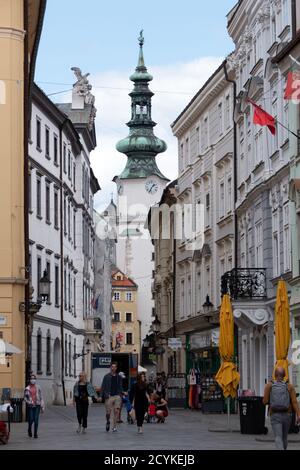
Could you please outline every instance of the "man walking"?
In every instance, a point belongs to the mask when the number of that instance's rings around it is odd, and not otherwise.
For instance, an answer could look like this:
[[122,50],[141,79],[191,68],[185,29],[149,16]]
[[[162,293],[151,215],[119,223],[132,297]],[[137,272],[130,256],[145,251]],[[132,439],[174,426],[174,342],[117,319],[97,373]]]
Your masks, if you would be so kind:
[[113,412],[113,427],[112,431],[115,432],[117,431],[117,427],[116,427],[120,412],[122,401],[122,394],[123,390],[122,383],[122,378],[117,372],[117,363],[113,362],[111,365],[111,369],[110,373],[106,374],[103,379],[102,386],[102,394],[104,398],[105,402],[106,412],[106,431],[108,432],[110,429],[110,420],[111,412]]
[[278,367],[275,371],[275,380],[267,384],[265,388],[263,402],[265,405],[269,405],[270,420],[275,438],[275,445],[278,450],[286,450],[288,445],[288,435],[292,417],[292,410],[295,410],[298,422],[300,419],[300,410],[298,404],[294,387],[290,384],[284,381],[284,378],[286,374],[284,368]]

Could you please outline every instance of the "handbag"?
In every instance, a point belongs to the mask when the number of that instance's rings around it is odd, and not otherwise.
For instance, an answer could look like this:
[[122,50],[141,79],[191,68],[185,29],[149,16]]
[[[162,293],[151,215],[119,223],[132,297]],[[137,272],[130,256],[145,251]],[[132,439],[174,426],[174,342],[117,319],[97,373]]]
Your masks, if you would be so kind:
[[190,372],[190,373],[188,377],[188,381],[189,385],[195,385],[197,384],[197,380],[196,375],[194,370],[193,368]]

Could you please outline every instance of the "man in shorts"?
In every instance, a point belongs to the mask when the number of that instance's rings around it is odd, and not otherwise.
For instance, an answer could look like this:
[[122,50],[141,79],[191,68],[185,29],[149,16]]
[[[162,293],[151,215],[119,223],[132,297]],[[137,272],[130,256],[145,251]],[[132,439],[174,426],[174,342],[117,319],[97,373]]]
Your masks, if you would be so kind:
[[106,431],[108,432],[110,429],[110,420],[111,412],[113,412],[113,427],[112,431],[115,432],[117,431],[117,422],[119,418],[120,411],[122,402],[122,394],[123,390],[122,383],[122,378],[117,372],[117,363],[111,363],[111,368],[110,373],[106,374],[103,379],[102,386],[102,394],[105,401],[106,413]]

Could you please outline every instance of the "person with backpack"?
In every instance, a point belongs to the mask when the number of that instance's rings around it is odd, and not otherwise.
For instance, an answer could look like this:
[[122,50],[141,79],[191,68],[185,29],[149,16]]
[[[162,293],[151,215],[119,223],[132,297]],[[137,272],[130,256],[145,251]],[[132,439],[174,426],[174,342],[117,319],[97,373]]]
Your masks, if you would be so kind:
[[288,445],[288,435],[292,418],[292,411],[294,410],[296,414],[298,423],[300,420],[300,411],[294,387],[289,383],[283,380],[286,374],[284,368],[278,367],[275,371],[275,380],[267,384],[265,388],[263,401],[264,405],[269,405],[270,420],[275,438],[275,445],[278,450],[286,450]]

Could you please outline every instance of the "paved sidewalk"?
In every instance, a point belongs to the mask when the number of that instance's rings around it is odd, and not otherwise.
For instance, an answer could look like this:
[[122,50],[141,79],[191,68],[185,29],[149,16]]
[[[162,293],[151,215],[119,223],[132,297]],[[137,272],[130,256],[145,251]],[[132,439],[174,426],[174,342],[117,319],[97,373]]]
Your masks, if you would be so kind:
[[[75,416],[75,409],[71,406],[66,407],[50,406],[41,417],[40,421],[39,438],[35,439],[27,437],[27,423],[12,423],[11,436],[8,446],[1,446],[1,450],[23,449],[30,450],[103,450],[128,450],[132,449],[139,450],[222,450],[226,449],[241,450],[274,450],[274,443],[270,441],[273,435],[263,436],[240,435],[239,428],[239,417],[235,415],[231,416],[231,423],[233,432],[210,432],[209,429],[216,430],[225,429],[227,424],[227,415],[204,415],[200,412],[185,410],[172,410],[165,424],[145,424],[143,435],[137,435],[137,427],[126,423],[119,425],[118,433],[105,432],[105,419],[104,406],[100,404],[90,405],[89,411],[88,428],[86,436],[76,434],[77,422]],[[290,449],[300,449],[300,435],[290,435]],[[126,412],[123,412],[123,418],[125,418]],[[266,423],[270,429],[270,425]]]

